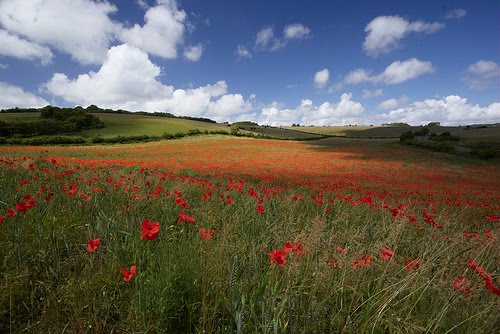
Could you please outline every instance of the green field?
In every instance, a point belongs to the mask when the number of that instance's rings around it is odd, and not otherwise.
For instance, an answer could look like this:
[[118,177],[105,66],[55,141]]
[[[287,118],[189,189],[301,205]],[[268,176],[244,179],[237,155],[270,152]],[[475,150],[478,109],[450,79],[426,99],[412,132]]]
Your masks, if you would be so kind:
[[[402,132],[411,131],[415,131],[422,127],[412,126],[308,126],[304,127],[285,127],[287,129],[309,133],[337,136],[359,138],[399,138]],[[453,135],[473,140],[481,140],[494,141],[500,143],[500,127],[474,128],[469,129],[463,126],[441,126],[437,127],[429,127],[430,132],[434,132],[438,134],[445,132],[449,132]]]
[[319,139],[324,136],[312,133],[307,133],[302,131],[298,131],[294,128],[282,127],[260,126],[248,125],[239,125],[239,128],[245,131],[264,135],[279,138],[301,140],[306,140]]
[[[142,135],[155,136],[161,136],[164,134],[186,133],[190,130],[211,131],[229,131],[229,127],[225,125],[191,120],[161,117],[130,114],[98,113],[91,113],[103,121],[106,128],[88,130],[71,134],[74,135],[89,137],[93,136],[114,137],[118,135],[123,136],[138,136]],[[39,118],[40,113],[35,112],[33,113],[0,113],[0,121],[13,122],[13,121],[22,122],[29,122]]]
[[105,128],[85,131],[81,134],[88,136],[93,136],[100,135],[104,137],[113,137],[118,134],[124,136],[148,135],[151,136],[161,136],[165,133],[170,134],[174,134],[180,132],[185,133],[190,130],[211,131],[229,131],[229,127],[225,125],[190,120],[139,115],[129,114],[108,114],[97,113],[92,114],[100,118],[106,126]]

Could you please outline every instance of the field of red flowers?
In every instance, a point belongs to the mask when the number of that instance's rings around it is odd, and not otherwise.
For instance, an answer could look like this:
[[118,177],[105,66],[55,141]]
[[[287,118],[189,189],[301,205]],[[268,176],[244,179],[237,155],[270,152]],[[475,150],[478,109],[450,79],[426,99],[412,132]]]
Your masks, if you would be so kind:
[[63,332],[186,333],[190,332],[357,333],[439,332],[444,333],[494,333],[500,331],[500,249],[500,178],[498,161],[473,161],[402,147],[390,141],[331,138],[308,142],[277,141],[213,136],[133,145],[60,147],[0,147],[0,245],[2,286],[0,290],[0,332]]

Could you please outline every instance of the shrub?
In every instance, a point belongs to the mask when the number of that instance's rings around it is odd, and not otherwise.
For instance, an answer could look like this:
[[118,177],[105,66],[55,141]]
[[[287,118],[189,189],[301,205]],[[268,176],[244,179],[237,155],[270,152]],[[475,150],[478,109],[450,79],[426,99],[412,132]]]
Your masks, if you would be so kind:
[[400,135],[400,142],[403,143],[407,141],[408,140],[412,140],[416,137],[415,136],[412,131],[408,131],[403,133]]

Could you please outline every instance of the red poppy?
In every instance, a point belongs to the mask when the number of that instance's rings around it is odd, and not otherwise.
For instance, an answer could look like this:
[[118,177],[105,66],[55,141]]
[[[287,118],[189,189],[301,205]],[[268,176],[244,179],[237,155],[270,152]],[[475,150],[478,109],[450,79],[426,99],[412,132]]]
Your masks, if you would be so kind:
[[122,273],[124,277],[124,281],[127,282],[135,275],[136,271],[136,266],[134,265],[132,266],[131,267],[129,271],[126,267],[125,269],[125,267],[121,269],[121,273]]
[[152,240],[154,240],[157,236],[159,232],[160,228],[160,224],[158,222],[150,223],[152,222],[148,219],[149,220],[144,220],[141,225],[142,230],[141,235],[141,239]]
[[466,294],[470,294],[471,290],[471,282],[464,277],[463,276],[456,278],[454,281],[453,287],[455,290],[464,292]]
[[362,266],[370,266],[370,263],[372,256],[368,254],[364,254],[361,258],[362,261],[361,262]]
[[265,208],[260,205],[257,205],[256,208],[256,210],[260,212],[262,215],[265,211]]
[[339,262],[338,261],[336,258],[333,258],[333,259],[329,261],[329,264],[330,268],[334,269],[335,267],[342,268],[343,266],[343,264]]
[[179,205],[183,206],[184,209],[187,209],[188,205],[189,204],[182,199],[183,198],[178,197],[175,201],[177,205]]
[[381,251],[380,254],[380,258],[384,259],[385,260],[389,260],[394,254],[394,252],[393,251],[389,249],[384,247]]
[[16,215],[16,213],[10,208],[7,209],[7,214],[11,217],[15,217]]
[[496,287],[493,282],[492,279],[486,279],[485,282],[485,286],[488,291],[489,292],[498,296],[500,296],[500,288]]
[[95,238],[97,239],[92,239],[88,240],[88,244],[87,249],[88,252],[93,252],[99,248],[100,246],[100,238]]
[[0,215],[0,225],[3,225],[5,223],[6,217],[7,216]]
[[278,249],[268,253],[268,254],[270,258],[270,264],[272,264],[275,262],[279,265],[283,265],[287,263],[286,256],[286,252],[282,250]]
[[284,245],[284,249],[285,253],[293,252],[299,256],[301,256],[305,254],[305,249],[304,249],[302,244],[301,243],[297,243],[285,242]]
[[415,260],[411,260],[407,258],[405,258],[404,261],[404,269],[408,271],[413,271],[414,269],[419,267],[421,263],[420,260],[416,259]]
[[208,240],[212,238],[215,234],[215,231],[213,230],[208,230],[204,228],[200,228],[199,231],[199,235],[201,239]]
[[340,253],[345,253],[345,249],[340,246],[336,246],[336,250]]
[[185,222],[194,223],[196,218],[188,216],[185,212],[180,212],[179,215],[179,222]]

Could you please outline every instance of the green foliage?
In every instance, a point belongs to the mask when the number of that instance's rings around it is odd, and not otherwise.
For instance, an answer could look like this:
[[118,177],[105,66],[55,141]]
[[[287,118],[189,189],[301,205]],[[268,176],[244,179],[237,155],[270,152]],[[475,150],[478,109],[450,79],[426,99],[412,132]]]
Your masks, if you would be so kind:
[[445,132],[438,135],[432,132],[429,136],[429,140],[442,142],[445,141],[452,141],[457,142],[461,139],[457,136],[452,136],[450,132]]
[[402,133],[400,137],[400,142],[403,143],[407,141],[408,140],[412,140],[416,137],[415,136],[412,131],[408,131],[403,133]]
[[429,129],[426,127],[421,127],[421,128],[414,132],[415,136],[425,136],[429,134]]
[[231,124],[230,133],[232,135],[238,135],[239,133],[239,131],[240,127],[238,125],[234,124],[232,126]]
[[495,158],[497,156],[497,152],[495,149],[491,148],[481,148],[477,149],[473,149],[471,152],[471,155],[475,156],[481,159],[486,160]]
[[[104,127],[104,124],[96,117],[87,113],[82,109],[59,108],[57,107],[48,106],[35,110],[40,112],[40,119],[32,120],[28,122],[10,122],[0,121],[0,136],[6,137],[11,136],[27,137],[62,134],[67,133],[77,132],[88,129],[99,129]],[[25,112],[31,112],[32,108]],[[19,110],[16,112],[24,112]]]

